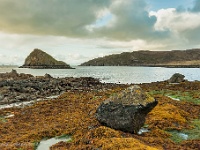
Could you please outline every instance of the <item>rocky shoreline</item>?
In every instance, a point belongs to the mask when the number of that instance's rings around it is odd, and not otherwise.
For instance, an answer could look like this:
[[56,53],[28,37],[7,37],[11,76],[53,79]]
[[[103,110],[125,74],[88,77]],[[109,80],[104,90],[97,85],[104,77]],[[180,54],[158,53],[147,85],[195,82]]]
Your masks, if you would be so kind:
[[[127,87],[131,87],[133,85],[111,84],[100,83],[97,79],[91,78],[53,78],[49,75],[36,77],[26,74],[19,74],[14,70],[9,73],[0,74],[0,87],[1,95],[5,96],[16,101],[14,94],[26,94],[27,99],[31,99],[30,95],[35,96],[32,98],[44,97],[55,94],[60,94],[55,100],[39,101],[30,106],[19,108],[8,108],[0,109],[0,149],[4,150],[23,149],[35,150],[40,142],[45,139],[49,139],[59,136],[71,137],[70,141],[60,142],[50,147],[51,150],[69,149],[74,150],[80,149],[85,150],[92,150],[96,149],[107,150],[125,149],[148,150],[159,150],[172,149],[177,150],[181,149],[188,150],[199,150],[200,146],[200,81],[191,82],[181,79],[184,77],[179,74],[174,75],[170,80],[166,81],[138,84],[141,88],[159,103],[146,115],[144,125],[142,128],[146,132],[136,133],[125,132],[121,130],[111,128],[100,123],[96,117],[98,108],[103,103],[105,104],[108,99],[112,97],[126,97],[129,90],[126,92]],[[152,99],[145,95],[141,94],[141,98],[146,97],[146,102],[150,102]],[[141,91],[136,88],[135,92],[140,95]],[[128,107],[126,101],[121,101],[123,105]],[[115,108],[110,104],[113,113]],[[118,102],[114,98],[112,102]],[[178,101],[172,98],[178,98]],[[24,101],[19,98],[18,101]]]
[[88,90],[99,89],[103,87],[113,86],[111,85],[113,84],[104,84],[100,83],[98,79],[96,79],[89,77],[75,78],[71,77],[59,78],[54,78],[49,75],[50,74],[46,74],[43,76],[36,76],[36,77],[29,74],[22,74],[24,73],[19,74],[14,70],[13,70],[9,73],[4,73],[0,74],[0,105],[4,104],[8,104],[18,102],[35,100],[41,98],[49,97],[50,96],[59,95],[64,92],[71,90]]
[[19,67],[20,68],[25,68],[38,69],[75,69],[75,68],[67,66],[61,65],[42,65],[36,66],[38,65],[32,66],[24,65]]

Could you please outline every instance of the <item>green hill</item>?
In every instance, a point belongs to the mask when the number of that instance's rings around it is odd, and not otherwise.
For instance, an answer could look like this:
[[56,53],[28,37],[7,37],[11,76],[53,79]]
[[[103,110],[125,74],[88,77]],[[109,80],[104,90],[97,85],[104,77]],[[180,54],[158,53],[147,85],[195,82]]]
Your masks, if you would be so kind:
[[89,61],[81,64],[81,66],[153,66],[158,67],[156,66],[167,67],[200,67],[200,49],[192,49],[188,50],[183,50],[163,51],[144,51],[124,52],[125,53],[111,55],[99,58],[96,58]]

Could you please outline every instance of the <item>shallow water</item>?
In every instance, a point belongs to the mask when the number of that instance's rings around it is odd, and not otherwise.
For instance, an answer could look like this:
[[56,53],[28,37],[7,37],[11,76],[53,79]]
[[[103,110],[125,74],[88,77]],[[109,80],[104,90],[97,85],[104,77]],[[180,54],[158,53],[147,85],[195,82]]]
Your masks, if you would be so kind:
[[166,96],[172,99],[173,100],[180,101],[180,99],[178,98],[174,98],[171,96]]
[[183,140],[187,140],[188,139],[188,135],[184,133],[178,133],[178,136],[182,138]]
[[18,73],[26,73],[31,74],[37,76],[42,76],[46,74],[47,73],[54,77],[92,77],[100,79],[101,82],[112,83],[125,83],[123,84],[130,83],[147,83],[166,80],[170,78],[174,73],[180,73],[184,75],[187,80],[192,81],[196,80],[200,80],[200,68],[175,68],[153,67],[140,67],[120,66],[76,66],[75,69],[39,69],[17,68],[0,68],[0,73],[10,72],[12,69],[16,69]]
[[69,137],[67,138],[53,138],[45,140],[40,141],[40,142],[36,150],[49,150],[50,147],[55,144],[62,141],[65,142],[69,141],[72,139]]
[[23,107],[32,105],[36,102],[44,100],[49,100],[57,98],[59,95],[54,95],[56,96],[50,96],[45,98],[34,100],[29,101],[19,102],[8,104],[6,104],[0,105],[0,110],[3,109],[7,108],[18,107],[23,108]]
[[142,133],[150,132],[147,128],[141,128],[138,132],[139,135],[144,134]]

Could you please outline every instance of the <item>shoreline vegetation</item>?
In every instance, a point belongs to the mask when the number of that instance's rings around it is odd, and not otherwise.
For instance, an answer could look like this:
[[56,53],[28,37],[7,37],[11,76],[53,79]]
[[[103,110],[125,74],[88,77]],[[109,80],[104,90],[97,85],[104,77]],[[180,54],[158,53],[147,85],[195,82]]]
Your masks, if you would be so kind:
[[[54,92],[60,96],[51,100],[41,101],[37,101],[32,105],[24,107],[0,109],[0,149],[5,150],[35,150],[41,140],[61,136],[71,136],[71,141],[62,141],[50,147],[51,150],[66,149],[75,150],[79,149],[92,150],[97,149],[108,150],[106,149],[114,150],[119,149],[152,150],[173,149],[198,150],[200,146],[200,81],[191,82],[185,81],[178,84],[172,84],[166,81],[138,84],[143,90],[147,92],[158,101],[158,105],[147,115],[144,128],[147,132],[137,134],[133,134],[112,129],[102,125],[96,120],[96,110],[100,104],[111,96],[134,84],[124,84],[102,83],[93,78],[60,78],[59,80],[51,77],[49,75],[37,77],[25,74],[18,74],[15,70],[10,73],[0,74],[0,96],[4,98],[7,92],[7,97],[16,94],[24,94],[28,88],[32,88],[35,92],[26,93],[31,97],[39,91],[38,95],[42,95],[49,90],[51,95]],[[23,87],[17,88],[18,83],[26,83],[27,80],[29,84],[24,84],[22,92],[18,90]],[[3,88],[5,93],[1,93]]]

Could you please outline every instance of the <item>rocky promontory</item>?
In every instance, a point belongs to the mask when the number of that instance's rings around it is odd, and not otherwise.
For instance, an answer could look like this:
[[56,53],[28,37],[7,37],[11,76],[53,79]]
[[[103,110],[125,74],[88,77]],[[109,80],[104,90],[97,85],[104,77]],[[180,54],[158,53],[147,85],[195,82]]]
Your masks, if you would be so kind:
[[54,58],[50,55],[43,51],[39,49],[34,49],[25,60],[24,65],[23,65],[19,68],[24,68],[41,69],[74,69],[71,66],[62,61],[59,61]]

